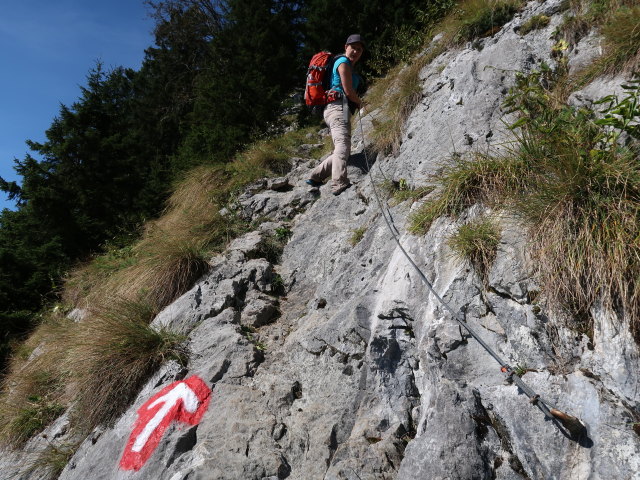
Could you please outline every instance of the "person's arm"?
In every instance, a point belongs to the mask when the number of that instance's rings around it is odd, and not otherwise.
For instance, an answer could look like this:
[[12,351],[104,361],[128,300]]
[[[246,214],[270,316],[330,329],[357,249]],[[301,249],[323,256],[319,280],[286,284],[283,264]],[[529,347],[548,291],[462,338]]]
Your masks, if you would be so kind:
[[339,65],[337,69],[340,76],[342,86],[344,92],[348,99],[356,104],[359,109],[361,107],[362,101],[355,90],[353,85],[350,66],[345,62]]

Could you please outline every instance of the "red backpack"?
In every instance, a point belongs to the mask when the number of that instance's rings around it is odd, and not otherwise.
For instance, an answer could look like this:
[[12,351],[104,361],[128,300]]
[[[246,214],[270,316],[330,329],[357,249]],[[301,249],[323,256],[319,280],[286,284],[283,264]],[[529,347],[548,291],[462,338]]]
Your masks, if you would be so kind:
[[330,90],[330,86],[331,70],[336,58],[328,51],[321,51],[313,56],[309,64],[307,72],[305,91],[304,97],[306,105],[311,107],[312,113],[321,114],[326,104],[337,99],[337,92]]

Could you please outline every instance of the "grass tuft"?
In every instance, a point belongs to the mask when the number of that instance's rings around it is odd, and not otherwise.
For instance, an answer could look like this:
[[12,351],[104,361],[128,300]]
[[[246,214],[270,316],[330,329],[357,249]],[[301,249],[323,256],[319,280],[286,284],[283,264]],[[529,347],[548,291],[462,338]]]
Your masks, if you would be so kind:
[[411,231],[424,232],[435,218],[441,215],[457,215],[476,202],[511,210],[528,225],[535,268],[545,288],[551,305],[567,309],[578,319],[585,318],[596,303],[601,303],[628,317],[635,337],[640,342],[640,189],[640,148],[632,140],[624,144],[620,141],[622,131],[634,140],[638,135],[636,124],[640,111],[637,101],[640,90],[640,81],[625,87],[628,96],[621,101],[606,96],[604,117],[598,120],[593,111],[557,104],[542,85],[540,71],[526,77],[520,75],[506,102],[508,110],[521,116],[512,126],[517,141],[504,157],[479,156],[474,159],[459,159],[443,169],[439,177],[440,187],[434,200],[426,202],[411,219]]
[[475,38],[490,36],[494,34],[506,23],[512,19],[514,15],[522,5],[521,1],[497,0],[471,0],[460,4],[459,9],[456,13],[460,23],[456,34],[454,37],[454,43],[460,43],[472,40]]
[[45,472],[49,476],[46,478],[58,478],[72,457],[78,449],[79,445],[69,444],[62,444],[58,445],[51,443],[43,452],[39,454],[33,465],[28,469],[32,472],[41,471]]
[[550,18],[545,15],[534,15],[522,25],[518,33],[522,36],[526,35],[532,31],[544,28],[548,26],[550,22]]
[[442,167],[441,171],[433,179],[439,186],[434,198],[426,201],[411,215],[409,222],[409,231],[416,234],[426,233],[434,220],[443,215],[458,217],[463,211],[476,203],[484,203],[490,206],[505,207],[497,204],[505,201],[505,191],[519,191],[521,179],[528,169],[528,165],[520,160],[508,157],[495,157],[487,155],[477,154],[471,157],[454,157],[450,163]]
[[108,307],[101,307],[93,311],[89,320],[79,324],[71,343],[73,348],[68,354],[66,361],[69,369],[73,373],[76,404],[74,418],[77,423],[89,429],[101,424],[108,424],[117,418],[128,406],[138,393],[143,384],[156,369],[166,360],[172,359],[185,363],[185,352],[182,345],[185,338],[163,330],[156,330],[148,325],[157,311],[149,304],[121,299],[114,299]]
[[600,62],[604,73],[609,74],[613,74],[624,71],[630,72],[640,68],[640,6],[636,5],[631,7],[623,6],[616,11],[602,28],[602,33],[604,37],[606,53]]
[[484,285],[488,286],[488,275],[496,255],[497,249],[501,236],[500,231],[491,220],[484,218],[467,223],[461,226],[455,234],[450,237],[449,244],[457,258],[469,261],[475,270],[482,279]]
[[0,398],[0,444],[12,448],[19,448],[31,437],[44,429],[64,411],[66,405],[65,388],[66,372],[60,366],[64,357],[64,351],[55,347],[55,342],[64,342],[73,323],[58,312],[47,314],[28,340],[16,350],[11,362],[11,368],[7,373],[2,384],[2,394]]
[[352,234],[349,239],[349,242],[352,247],[354,247],[363,239],[367,229],[366,227],[360,227],[352,230]]

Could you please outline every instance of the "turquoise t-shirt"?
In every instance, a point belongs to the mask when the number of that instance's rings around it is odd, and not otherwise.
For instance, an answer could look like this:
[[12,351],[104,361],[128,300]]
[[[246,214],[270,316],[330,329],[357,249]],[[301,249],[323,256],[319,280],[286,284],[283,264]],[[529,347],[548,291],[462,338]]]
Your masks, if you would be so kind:
[[[341,83],[340,74],[339,76],[338,69],[339,65],[346,62],[351,66],[351,64],[348,58],[344,56],[340,56],[334,63],[332,71],[331,85],[331,89],[337,90],[344,94]],[[356,91],[359,84],[360,77],[354,73],[352,68],[352,80],[353,87]]]

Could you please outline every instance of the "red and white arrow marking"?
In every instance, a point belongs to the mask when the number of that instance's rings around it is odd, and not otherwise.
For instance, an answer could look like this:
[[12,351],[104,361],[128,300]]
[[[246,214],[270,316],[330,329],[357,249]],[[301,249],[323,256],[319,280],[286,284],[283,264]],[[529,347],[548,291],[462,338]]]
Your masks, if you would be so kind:
[[138,470],[144,465],[158,445],[167,427],[174,421],[178,421],[194,425],[198,424],[206,411],[210,400],[211,390],[201,378],[193,376],[185,380],[175,382],[160,391],[139,408],[137,419],[120,462],[120,468],[124,470]]

